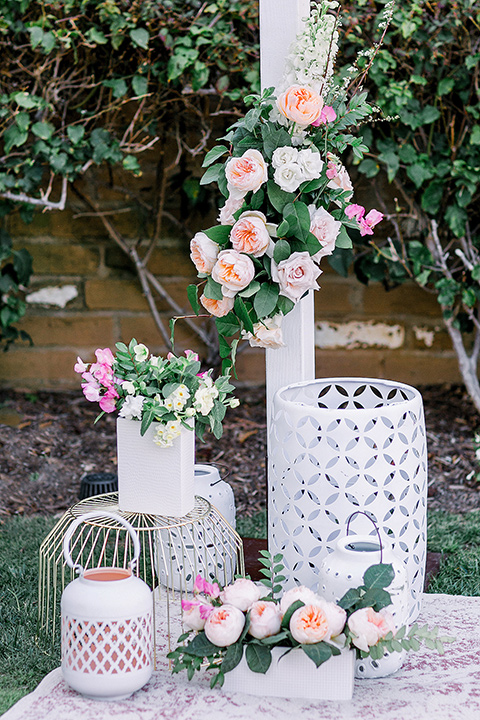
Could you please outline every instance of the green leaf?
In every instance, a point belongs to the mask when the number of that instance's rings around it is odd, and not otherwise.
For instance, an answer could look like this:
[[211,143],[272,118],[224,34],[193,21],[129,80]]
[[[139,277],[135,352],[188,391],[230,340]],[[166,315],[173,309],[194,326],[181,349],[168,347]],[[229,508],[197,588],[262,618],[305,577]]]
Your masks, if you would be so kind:
[[290,245],[285,239],[280,239],[275,242],[274,248],[273,259],[277,264],[284,260],[288,259],[292,252]]
[[27,92],[20,92],[12,94],[12,99],[21,107],[28,109],[32,109],[39,106],[40,102],[39,99],[31,95]]
[[305,654],[313,661],[317,668],[332,657],[332,650],[331,646],[326,643],[321,642],[313,644],[301,644],[300,646]]
[[276,210],[280,213],[282,213],[285,206],[286,205],[293,202],[295,195],[294,193],[288,193],[282,190],[272,179],[267,182],[267,194],[270,202],[274,208]]
[[148,49],[149,35],[148,31],[143,28],[136,28],[131,30],[129,34],[133,44],[143,49]]
[[234,308],[236,314],[241,321],[244,325],[246,332],[254,332],[253,324],[246,306],[243,300],[237,295],[235,299]]
[[259,319],[268,317],[276,307],[279,294],[279,287],[277,283],[264,282],[255,296],[254,301],[254,309]]
[[307,205],[297,200],[296,202],[288,203],[283,209],[284,218],[289,222],[291,232],[298,239],[305,242],[310,232],[310,216]]
[[223,673],[229,672],[233,670],[240,662],[243,656],[243,644],[240,642],[235,643],[235,644],[228,646],[223,660],[221,665],[221,669]]
[[108,41],[106,37],[102,31],[95,27],[91,27],[86,34],[89,41],[97,45],[105,45]]
[[287,315],[295,307],[295,303],[289,298],[283,295],[279,295],[277,306],[278,311],[284,315]]
[[148,91],[148,78],[142,75],[134,75],[131,82],[133,91],[137,97],[141,97],[146,95]]
[[15,120],[16,123],[21,132],[26,132],[30,125],[30,115],[26,112],[21,112],[16,115]]
[[192,308],[196,315],[199,315],[201,308],[198,297],[198,286],[194,284],[190,284],[187,288],[187,296],[192,307]]
[[223,298],[222,286],[218,283],[210,276],[207,280],[204,290],[204,293],[207,298],[217,300],[222,300]]
[[453,78],[444,78],[439,82],[437,92],[438,95],[441,96],[448,94],[453,90],[455,83]]
[[85,134],[85,128],[81,125],[72,125],[67,127],[67,134],[69,138],[73,145],[77,145],[83,138]]
[[200,180],[200,185],[205,185],[213,182],[217,182],[224,167],[222,163],[218,163],[214,165],[210,165]]
[[280,128],[276,129],[269,123],[262,126],[262,133],[264,152],[268,159],[272,158],[273,153],[278,147],[291,146],[291,138],[288,132],[285,128]]
[[213,163],[220,157],[229,152],[228,148],[223,145],[218,145],[213,148],[206,154],[203,162],[201,167],[208,167]]
[[205,234],[212,240],[220,245],[224,244],[228,241],[232,227],[233,226],[227,225],[216,225],[204,231]]
[[306,604],[300,600],[297,600],[289,606],[282,619],[281,627],[288,630],[289,626],[290,620],[294,612],[301,607],[302,607]]
[[349,249],[353,247],[353,244],[344,225],[342,225],[339,234],[336,239],[335,243],[335,247],[345,249]]
[[359,588],[350,588],[342,597],[338,602],[338,605],[342,608],[346,610],[352,608],[358,603],[361,598],[361,594]]
[[247,665],[252,672],[265,674],[266,673],[271,663],[271,651],[269,647],[256,643],[247,644],[245,654]]
[[366,588],[387,588],[392,582],[395,575],[392,564],[378,564],[370,567],[365,571],[363,578],[364,584]]
[[105,80],[102,84],[106,87],[112,89],[113,96],[117,99],[122,97],[127,94],[128,90],[127,84],[124,78],[117,78],[110,80]]
[[204,632],[201,632],[195,636],[189,644],[182,649],[185,654],[196,656],[201,658],[211,656],[219,652],[219,647],[210,642],[207,638]]
[[13,265],[20,284],[27,284],[28,281],[32,273],[32,258],[29,252],[25,249],[21,249],[13,251]]
[[439,211],[445,188],[443,182],[438,180],[433,180],[426,188],[422,195],[421,201],[422,209],[432,215],[436,215]]

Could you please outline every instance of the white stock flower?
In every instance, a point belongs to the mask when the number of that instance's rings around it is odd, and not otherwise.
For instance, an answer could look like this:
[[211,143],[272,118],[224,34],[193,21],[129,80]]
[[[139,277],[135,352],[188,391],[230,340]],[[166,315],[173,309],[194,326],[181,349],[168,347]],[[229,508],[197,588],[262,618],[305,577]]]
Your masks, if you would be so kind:
[[145,398],[141,396],[128,395],[125,399],[124,403],[122,407],[119,412],[119,416],[130,420],[134,419],[141,419],[143,405]]
[[143,344],[139,343],[141,344],[137,344],[133,349],[134,351],[135,361],[137,362],[141,362],[145,361],[148,357],[149,351],[147,347]]
[[293,192],[298,189],[298,188],[304,179],[303,173],[301,167],[296,163],[290,163],[286,164],[283,164],[276,168],[274,175],[274,180],[279,187],[286,192]]
[[319,178],[324,165],[319,152],[313,151],[309,148],[300,150],[298,154],[298,159],[297,161],[302,170],[304,180],[311,180]]
[[174,439],[180,435],[182,426],[180,419],[166,423],[161,423],[157,429],[154,439],[155,443],[162,447],[169,447],[173,445]]

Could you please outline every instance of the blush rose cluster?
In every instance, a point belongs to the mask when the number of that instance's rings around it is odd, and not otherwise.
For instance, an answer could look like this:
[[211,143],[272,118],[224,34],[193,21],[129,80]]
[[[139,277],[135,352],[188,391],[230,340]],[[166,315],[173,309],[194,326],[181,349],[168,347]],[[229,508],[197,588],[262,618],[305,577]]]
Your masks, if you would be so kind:
[[224,198],[217,225],[195,234],[190,243],[190,251],[200,282],[189,287],[189,298],[197,315],[205,311],[214,318],[220,337],[220,353],[226,365],[232,364],[239,340],[246,339],[253,346],[273,349],[284,346],[282,320],[306,294],[319,289],[320,262],[340,249],[352,248],[351,232],[371,235],[384,215],[375,209],[368,210],[353,202],[353,186],[340,154],[349,149],[360,161],[369,148],[352,133],[373,111],[364,92],[347,93],[345,85],[335,79],[333,71],[338,45],[338,26],[330,0],[320,0],[312,11],[304,33],[290,52],[284,77],[279,86],[265,91],[262,96],[251,96],[252,108],[230,128],[226,136],[205,157],[202,184],[216,182]]

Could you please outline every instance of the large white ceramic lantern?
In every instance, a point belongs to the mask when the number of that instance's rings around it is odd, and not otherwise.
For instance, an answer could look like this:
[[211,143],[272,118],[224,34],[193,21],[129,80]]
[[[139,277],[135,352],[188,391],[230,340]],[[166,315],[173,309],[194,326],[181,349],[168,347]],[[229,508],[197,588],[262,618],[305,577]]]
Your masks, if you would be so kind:
[[[386,589],[391,596],[392,602],[388,609],[394,619],[397,629],[408,623],[409,609],[409,591],[406,567],[401,558],[396,555],[390,542],[382,537],[376,525],[377,538],[367,535],[349,535],[351,521],[361,513],[356,512],[348,519],[346,534],[337,541],[334,550],[324,558],[320,568],[319,579],[319,594],[329,601],[338,602],[349,589],[363,585],[363,576],[368,568],[380,563],[393,565],[394,577],[391,583]],[[387,653],[379,661],[369,657],[357,660],[355,674],[357,678],[383,677],[396,671],[401,667],[406,656],[406,651],[401,652]]]
[[214,506],[234,530],[236,526],[236,513],[234,493],[232,487],[224,480],[220,476],[219,470],[215,466],[206,464],[195,464],[194,469],[195,494],[208,500]]
[[[357,510],[363,511],[380,529],[406,567],[409,586],[409,618],[412,622],[419,613],[424,580],[426,541],[427,449],[422,397],[417,390],[407,385],[386,380],[358,378],[331,378],[288,385],[275,394],[270,434],[268,506],[270,552],[283,554],[286,567],[286,588],[300,583],[319,591],[319,571],[322,561],[335,547],[337,541],[345,532],[348,517]],[[367,518],[359,517],[356,529],[363,534],[371,534],[371,524]]]
[[[64,554],[67,564],[79,573],[79,577],[71,582],[64,590],[61,602],[62,630],[62,673],[65,680],[73,689],[86,696],[98,700],[117,700],[127,697],[147,683],[153,673],[153,605],[152,592],[144,582],[132,573],[140,554],[140,544],[137,533],[127,521],[113,513],[97,511],[84,514],[71,524],[64,538]],[[86,570],[72,559],[70,544],[75,531],[82,522],[107,517],[127,528],[133,543],[133,557],[128,568],[112,567],[99,567]]]

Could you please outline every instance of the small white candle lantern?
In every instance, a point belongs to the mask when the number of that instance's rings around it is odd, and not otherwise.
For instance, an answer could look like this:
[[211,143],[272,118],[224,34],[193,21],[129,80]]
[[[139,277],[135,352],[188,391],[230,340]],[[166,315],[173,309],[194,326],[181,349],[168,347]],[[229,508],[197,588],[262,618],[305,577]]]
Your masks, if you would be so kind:
[[[105,511],[94,511],[80,516],[70,526],[64,538],[63,549],[66,563],[80,575],[64,589],[61,601],[62,629],[62,674],[68,685],[81,694],[97,700],[118,700],[127,697],[147,683],[153,673],[153,604],[152,593],[146,583],[134,575],[133,571],[140,555],[140,543],[137,534],[131,525],[118,515]],[[128,568],[112,567],[99,567],[86,570],[72,559],[70,544],[75,531],[82,522],[106,517],[127,528],[133,543],[133,556]]]
[[[371,535],[349,535],[350,524],[355,515],[361,514],[368,516],[358,510],[350,516],[347,523],[346,536],[338,540],[334,549],[324,560],[320,568],[319,581],[319,593],[327,600],[337,602],[349,589],[363,585],[363,577],[366,570],[373,565],[381,563],[392,565],[395,574],[392,583],[386,589],[390,595],[393,603],[387,609],[392,613],[397,629],[407,623],[409,612],[409,590],[407,572],[404,562],[395,554],[392,544],[382,539],[378,527],[374,523],[377,538]],[[369,657],[357,660],[355,677],[360,678],[384,677],[396,671],[401,667],[406,656],[406,652],[395,652],[391,654],[386,653],[382,659],[374,660]]]
[[215,466],[206,464],[195,464],[194,469],[194,478],[195,494],[209,501],[220,513],[234,530],[236,526],[236,514],[234,494],[231,486],[221,478],[218,470]]

